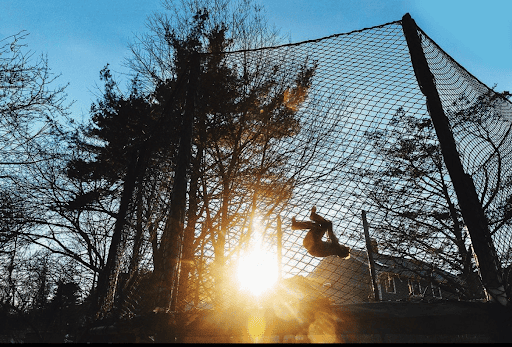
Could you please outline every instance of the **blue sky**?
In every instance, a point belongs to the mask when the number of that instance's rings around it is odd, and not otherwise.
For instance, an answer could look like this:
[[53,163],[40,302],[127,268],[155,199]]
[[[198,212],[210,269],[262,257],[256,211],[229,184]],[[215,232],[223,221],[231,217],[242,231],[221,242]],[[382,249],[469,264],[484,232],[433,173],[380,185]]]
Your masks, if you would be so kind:
[[[265,7],[269,23],[276,26],[294,42],[323,37],[382,24],[400,19],[408,11],[419,26],[442,48],[471,73],[490,87],[497,84],[497,91],[512,90],[512,0],[506,0],[340,0],[255,0]],[[127,46],[136,33],[144,33],[147,15],[164,10],[158,0],[0,0],[0,40],[24,29],[30,33],[25,43],[37,54],[46,53],[53,71],[61,74],[60,84],[70,83],[68,90],[69,99],[76,101],[72,109],[73,114],[77,117],[88,112],[91,104],[96,98],[99,72],[108,62],[116,75],[127,71],[123,66],[124,59],[130,55]]]

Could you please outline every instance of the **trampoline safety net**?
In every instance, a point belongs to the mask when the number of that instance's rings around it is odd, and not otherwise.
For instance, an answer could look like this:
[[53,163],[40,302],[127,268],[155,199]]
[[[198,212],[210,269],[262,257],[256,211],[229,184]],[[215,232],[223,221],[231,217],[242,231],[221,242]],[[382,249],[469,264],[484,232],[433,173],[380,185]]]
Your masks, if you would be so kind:
[[[486,266],[475,252],[459,203],[429,111],[426,98],[419,86],[401,20],[383,25],[296,44],[219,54],[201,54],[203,70],[216,59],[234,74],[247,81],[245,88],[258,96],[236,115],[238,122],[246,121],[237,142],[227,137],[208,135],[216,145],[203,151],[195,220],[185,219],[193,229],[192,238],[181,235],[179,258],[169,308],[181,311],[216,308],[224,309],[259,296],[250,290],[274,279],[270,292],[284,291],[296,297],[315,299],[328,298],[333,305],[383,300],[454,298],[463,300],[490,299],[481,279]],[[512,106],[508,100],[482,83],[463,68],[418,28],[417,33],[464,171],[472,178],[477,196],[486,217],[486,231],[491,238],[490,252],[495,255],[494,271],[508,293],[507,276],[511,262],[512,192]],[[340,243],[351,248],[349,260],[333,256],[322,258],[311,256],[302,244],[308,230],[291,230],[291,219],[308,220],[313,205],[319,214],[333,223],[333,230]],[[152,258],[148,250],[136,272],[128,275],[135,280],[125,282],[122,315],[134,315],[142,309],[152,269]],[[124,273],[131,258],[129,240],[120,254],[118,274]],[[224,180],[237,147],[238,159],[233,168],[237,173],[228,181]],[[273,110],[272,130],[260,126],[266,114]],[[262,141],[251,140],[252,148],[243,147],[257,131]],[[272,103],[279,94],[282,105],[274,107]],[[281,132],[277,135],[267,135],[273,131]],[[149,235],[144,242],[151,244]]]

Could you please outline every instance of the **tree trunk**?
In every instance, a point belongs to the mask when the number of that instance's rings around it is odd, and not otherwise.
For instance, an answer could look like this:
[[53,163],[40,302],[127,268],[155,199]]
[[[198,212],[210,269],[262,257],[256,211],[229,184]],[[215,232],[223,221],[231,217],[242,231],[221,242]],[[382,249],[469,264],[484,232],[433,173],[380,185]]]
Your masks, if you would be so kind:
[[155,275],[157,279],[158,294],[157,303],[159,307],[170,308],[173,298],[176,294],[176,290],[179,261],[181,251],[186,207],[187,180],[187,174],[190,166],[195,105],[195,97],[200,64],[199,55],[196,53],[191,55],[190,60],[186,102],[182,123],[182,128],[177,162],[174,179],[168,218],[165,225],[158,251],[159,262],[155,262]]
[[115,286],[111,283],[114,275],[118,260],[118,254],[119,248],[122,242],[122,235],[128,213],[129,207],[136,184],[139,177],[139,172],[145,167],[145,148],[138,151],[135,149],[130,160],[123,184],[123,189],[119,209],[109,250],[107,261],[98,278],[96,297],[94,301],[97,306],[95,307],[97,314],[105,313],[110,309],[115,291]]
[[191,172],[189,198],[189,208],[187,214],[187,225],[184,231],[183,244],[182,264],[180,274],[178,289],[178,311],[183,311],[189,292],[189,275],[194,266],[194,257],[195,253],[194,244],[196,225],[198,218],[198,210],[199,200],[198,193],[199,183],[200,167],[203,155],[203,148],[198,148],[196,157],[193,162],[193,168]]

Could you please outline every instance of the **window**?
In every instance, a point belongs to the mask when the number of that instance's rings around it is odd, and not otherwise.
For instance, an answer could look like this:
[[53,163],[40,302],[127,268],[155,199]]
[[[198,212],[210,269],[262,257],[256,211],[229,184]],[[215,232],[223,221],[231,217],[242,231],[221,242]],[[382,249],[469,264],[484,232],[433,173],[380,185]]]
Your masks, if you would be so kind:
[[409,279],[408,281],[409,291],[409,295],[414,296],[423,296],[424,292],[422,287],[419,281]]
[[396,294],[396,289],[394,277],[388,274],[387,276],[383,278],[384,286],[386,293],[389,293]]
[[439,286],[436,284],[432,283],[431,285],[433,297],[436,298],[442,298],[441,290]]
[[393,275],[388,273],[381,273],[379,276],[377,284],[379,292],[379,296],[382,296],[382,292],[383,293],[397,294],[396,293],[395,279]]

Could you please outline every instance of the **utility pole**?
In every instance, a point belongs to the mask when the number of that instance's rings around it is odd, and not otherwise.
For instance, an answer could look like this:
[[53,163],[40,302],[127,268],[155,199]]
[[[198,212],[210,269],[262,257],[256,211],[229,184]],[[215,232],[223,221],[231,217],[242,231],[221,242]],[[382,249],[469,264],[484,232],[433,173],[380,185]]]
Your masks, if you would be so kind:
[[278,215],[277,222],[277,256],[278,276],[278,280],[279,282],[282,278],[282,222],[281,217],[282,216]]
[[372,288],[373,292],[375,301],[380,301],[380,297],[379,290],[377,282],[374,258],[373,257],[373,249],[371,241],[369,234],[369,230],[367,221],[366,217],[366,213],[363,209],[362,213],[362,217],[365,239],[369,266],[370,276],[371,274]]

